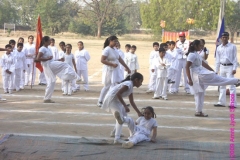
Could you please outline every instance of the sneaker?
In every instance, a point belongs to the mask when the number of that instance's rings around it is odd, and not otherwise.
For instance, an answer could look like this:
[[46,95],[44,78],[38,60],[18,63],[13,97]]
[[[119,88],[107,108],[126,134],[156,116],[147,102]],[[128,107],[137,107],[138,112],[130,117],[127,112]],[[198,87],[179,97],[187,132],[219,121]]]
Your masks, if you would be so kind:
[[54,103],[56,102],[50,99],[46,99],[45,101],[44,99],[44,103]]
[[169,91],[170,94],[176,94],[176,92]]
[[114,142],[114,144],[122,144],[126,142],[127,141],[125,141],[121,139],[115,139]]
[[67,93],[62,93],[63,95],[67,95]]
[[151,93],[155,91],[152,90],[147,90],[146,93]]
[[97,105],[98,107],[102,107],[102,102],[98,102]]
[[114,114],[114,116],[120,125],[122,125],[124,122],[121,117],[119,112],[117,111],[115,111]]
[[154,97],[156,96],[152,97],[152,99],[159,99],[161,97]]
[[189,90],[185,90],[187,94],[190,94],[190,91]]
[[168,100],[168,98],[164,97],[163,98],[164,100]]
[[133,147],[134,145],[134,143],[130,141],[128,141],[123,143],[122,142],[122,147],[126,149],[129,149]]
[[[115,131],[111,131],[110,136],[111,137],[115,137]],[[122,135],[121,133],[120,137],[124,137],[123,133]]]
[[240,78],[237,83],[238,84],[235,84],[236,87],[240,86]]
[[171,79],[168,79],[168,84],[174,84],[176,82],[171,80]]

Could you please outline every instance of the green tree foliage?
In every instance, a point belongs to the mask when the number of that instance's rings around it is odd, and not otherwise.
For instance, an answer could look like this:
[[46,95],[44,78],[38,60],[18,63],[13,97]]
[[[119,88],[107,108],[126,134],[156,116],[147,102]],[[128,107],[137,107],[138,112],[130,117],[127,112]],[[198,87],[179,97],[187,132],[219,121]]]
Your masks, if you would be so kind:
[[[153,30],[155,34],[161,33],[160,21],[165,19],[166,23],[166,30],[175,31],[186,30],[194,28],[197,29],[209,30],[213,30],[217,28],[218,17],[219,9],[219,5],[218,0],[167,0],[169,1],[163,0],[150,0],[150,3],[142,3],[141,8],[141,16],[143,24],[143,27],[149,28]],[[192,26],[186,23],[187,18],[192,18],[196,21]]]
[[16,8],[12,5],[12,1],[10,0],[0,0],[0,26],[3,26],[4,23],[16,23],[18,21],[19,17],[18,17]]

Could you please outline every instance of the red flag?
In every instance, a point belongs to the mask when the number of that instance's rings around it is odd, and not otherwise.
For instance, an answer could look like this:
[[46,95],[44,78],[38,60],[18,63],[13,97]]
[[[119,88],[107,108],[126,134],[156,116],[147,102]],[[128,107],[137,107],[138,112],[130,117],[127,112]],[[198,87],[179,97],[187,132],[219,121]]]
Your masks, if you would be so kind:
[[[36,56],[37,56],[41,42],[42,38],[42,33],[41,20],[39,15],[38,18],[36,30],[37,34],[36,39]],[[36,62],[36,67],[41,71],[39,72],[43,72],[43,69],[40,62]]]

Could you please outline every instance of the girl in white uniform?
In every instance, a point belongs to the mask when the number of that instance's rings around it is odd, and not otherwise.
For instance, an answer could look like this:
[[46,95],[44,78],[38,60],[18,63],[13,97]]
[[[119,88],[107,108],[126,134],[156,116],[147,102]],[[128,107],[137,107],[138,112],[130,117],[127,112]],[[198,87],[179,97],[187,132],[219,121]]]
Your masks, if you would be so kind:
[[118,40],[116,36],[111,36],[107,38],[104,44],[104,49],[102,54],[101,61],[104,64],[102,78],[102,82],[104,85],[104,86],[101,91],[97,106],[101,107],[103,101],[105,97],[105,96],[110,88],[121,82],[121,78],[118,73],[119,73],[120,65],[119,63],[121,63],[129,73],[131,72],[127,65],[125,63],[119,55],[115,50],[114,48]]
[[32,83],[32,85],[34,85],[36,74],[36,67],[34,61],[35,56],[36,58],[36,50],[35,46],[36,47],[34,43],[33,42],[34,39],[33,36],[30,35],[28,38],[28,43],[27,43],[23,46],[26,47],[26,58],[27,68],[25,72],[25,86],[26,86]]
[[77,78],[77,76],[75,72],[71,66],[69,64],[58,61],[53,61],[53,58],[51,50],[48,47],[50,43],[50,37],[46,36],[42,38],[41,46],[42,46],[39,50],[39,52],[37,56],[37,61],[41,61],[41,63],[43,67],[45,75],[47,81],[47,85],[44,98],[44,103],[54,103],[53,99],[52,101],[51,98],[53,91],[54,93],[54,88],[56,80],[56,74],[60,79],[65,80],[73,80]]
[[20,89],[21,81],[22,71],[24,74],[27,67],[26,58],[25,53],[21,50],[23,50],[23,43],[18,43],[17,46],[17,50],[13,51],[13,55],[15,59],[15,66],[14,83],[16,91],[19,91]]
[[202,60],[202,57],[198,54],[198,50],[199,52],[201,48],[200,41],[198,40],[194,40],[190,45],[188,53],[186,68],[187,78],[188,76],[188,82],[190,86],[190,90],[192,94],[194,94],[196,109],[195,117],[196,116],[202,117],[206,117],[209,115],[202,113],[204,102],[204,97],[205,91],[208,86],[208,85],[217,86],[234,85],[239,86],[240,84],[240,80],[235,78],[228,78],[222,77],[216,74],[212,68]]
[[199,54],[202,58],[204,62],[208,64],[207,59],[209,54],[209,50],[205,47],[205,40],[204,39],[200,39],[201,51],[200,49]]
[[[67,44],[66,47],[66,53],[64,55],[64,62],[68,64],[77,72],[75,60],[74,56],[71,52],[72,48],[72,45],[71,44]],[[69,95],[69,96],[71,95],[73,90],[75,90],[75,88],[76,84],[75,86],[76,81],[72,80],[74,81],[68,80],[63,80],[63,91],[64,89],[63,95]]]
[[115,136],[114,143],[120,143],[124,142],[120,139],[122,129],[122,125],[124,121],[124,117],[127,116],[127,112],[129,112],[130,111],[128,107],[124,101],[123,98],[128,96],[131,105],[138,114],[139,116],[143,115],[141,113],[134,102],[133,95],[133,87],[139,87],[142,85],[143,77],[140,73],[134,73],[131,77],[129,76],[121,83],[117,85],[110,89],[105,98],[101,108],[102,109],[106,110],[107,112],[111,111],[114,116],[116,120],[116,124],[115,127],[116,131],[115,132]]
[[166,57],[165,59],[165,54],[166,52],[164,48],[159,48],[159,56],[154,60],[152,68],[153,69],[155,70],[157,74],[156,91],[155,91],[153,99],[157,99],[162,98],[165,100],[167,100],[167,93],[168,79],[167,75],[168,69],[170,65],[170,63]]
[[88,64],[87,64],[90,59],[90,56],[88,51],[84,49],[84,45],[82,41],[79,41],[78,44],[77,43],[79,49],[76,51],[75,52],[76,65],[77,69],[77,73],[80,78],[82,77],[84,82],[83,86],[85,91],[88,91],[89,90],[88,79]]
[[6,44],[5,49],[8,49],[2,57],[2,64],[1,62],[2,71],[3,85],[4,93],[7,94],[7,93],[12,94],[13,88],[14,75],[15,69],[15,59],[13,55],[10,50],[12,49],[12,47],[11,45],[7,45]]
[[[144,141],[150,141],[155,143],[156,142],[157,130],[157,121],[153,118],[156,118],[156,113],[155,115],[154,110],[152,107],[148,106],[149,107],[144,108],[143,116],[139,117],[136,121],[136,125],[132,118],[128,117],[125,117],[125,123],[129,124],[128,125],[129,130],[130,134],[130,137],[129,137],[127,142],[122,143],[122,147],[127,149],[131,148],[138,143]],[[151,133],[152,131],[152,135],[151,137]]]
[[[137,48],[135,45],[132,45],[130,51],[130,52],[125,58],[125,62],[127,66],[128,66],[131,71],[130,75],[131,73],[131,75],[136,72],[137,72],[137,71],[139,68],[138,59],[136,54],[135,53],[135,52]],[[128,74],[126,71],[125,76]]]

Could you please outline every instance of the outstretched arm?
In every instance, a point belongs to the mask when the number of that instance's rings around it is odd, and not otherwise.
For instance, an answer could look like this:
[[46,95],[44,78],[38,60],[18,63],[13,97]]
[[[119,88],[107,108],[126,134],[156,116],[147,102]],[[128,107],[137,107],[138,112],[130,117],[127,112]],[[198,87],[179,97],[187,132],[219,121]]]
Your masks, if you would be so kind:
[[215,72],[208,64],[203,61],[202,62],[202,66],[211,71]]
[[133,95],[132,92],[129,96],[129,100],[131,105],[137,113],[139,117],[144,115],[142,115],[142,114],[137,107],[133,99]]
[[151,138],[151,142],[155,143],[156,141],[157,131],[157,127],[154,127],[152,131],[153,133]]

